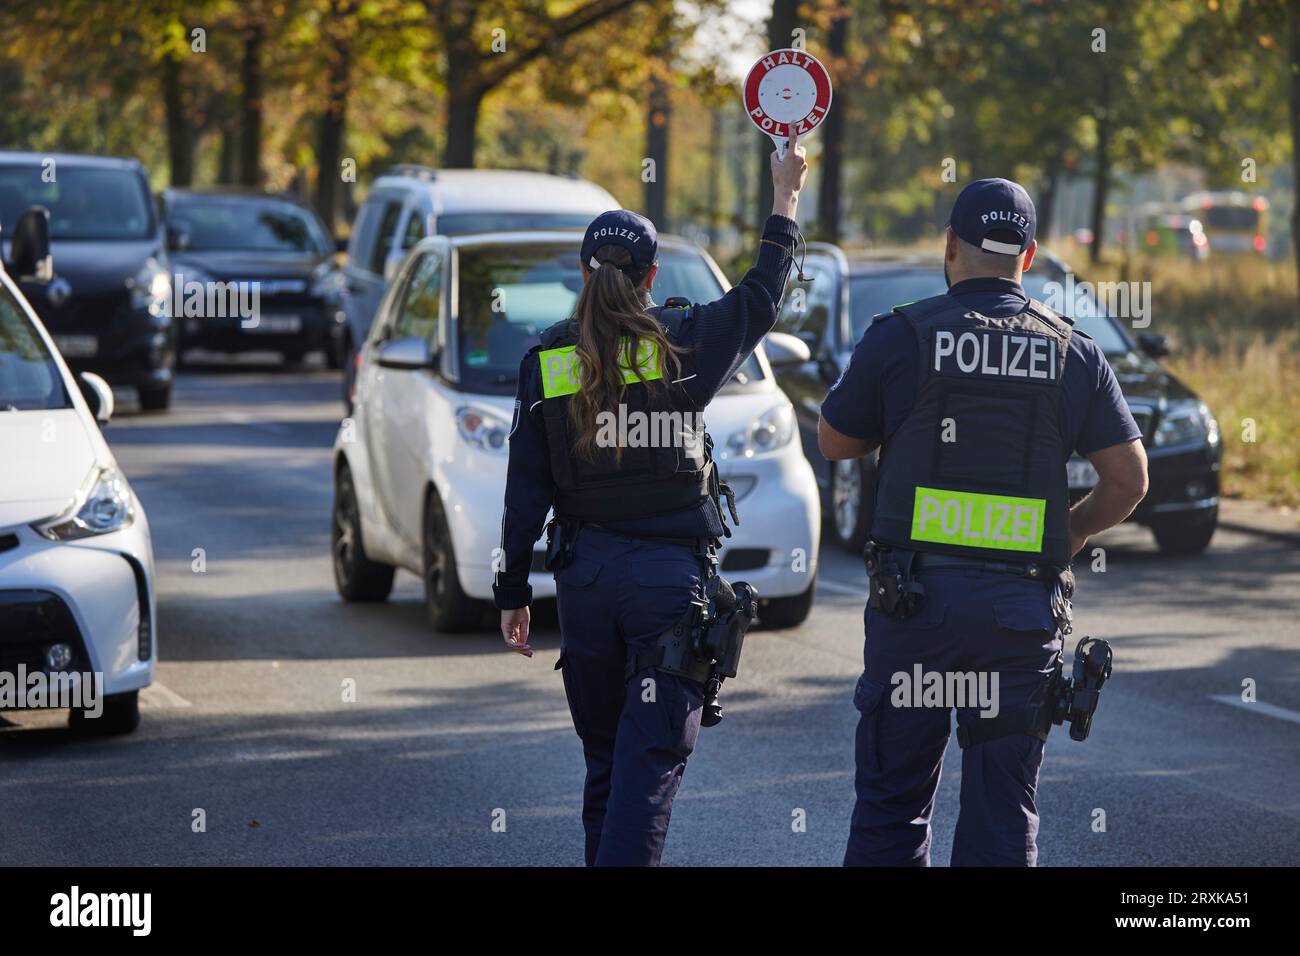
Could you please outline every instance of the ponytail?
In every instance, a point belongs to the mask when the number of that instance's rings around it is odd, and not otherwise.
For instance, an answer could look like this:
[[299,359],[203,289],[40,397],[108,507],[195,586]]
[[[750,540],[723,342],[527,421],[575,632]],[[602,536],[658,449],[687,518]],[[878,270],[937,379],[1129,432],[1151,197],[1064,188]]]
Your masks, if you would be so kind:
[[[610,244],[597,249],[592,258],[599,264],[590,274],[577,300],[574,317],[577,328],[576,354],[580,363],[581,388],[570,397],[568,410],[576,455],[589,462],[596,456],[597,416],[604,411],[616,412],[627,388],[623,372],[630,369],[641,383],[652,390],[664,383],[658,380],[647,380],[637,357],[643,339],[650,342],[659,359],[661,369],[675,376],[681,368],[679,356],[684,350],[669,342],[662,326],[647,311],[650,301],[649,292],[642,284],[644,276],[628,276],[632,268],[631,255],[624,247]],[[615,449],[616,460],[621,450]]]

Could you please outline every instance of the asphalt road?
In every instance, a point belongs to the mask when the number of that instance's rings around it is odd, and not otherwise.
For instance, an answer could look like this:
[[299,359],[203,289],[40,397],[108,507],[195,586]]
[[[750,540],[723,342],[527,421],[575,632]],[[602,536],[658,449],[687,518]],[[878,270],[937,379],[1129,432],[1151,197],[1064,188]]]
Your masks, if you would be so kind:
[[[559,633],[539,632],[532,661],[504,652],[496,635],[441,636],[426,626],[417,578],[404,574],[386,606],[347,606],[335,596],[328,559],[329,451],[340,410],[335,375],[248,365],[184,373],[170,414],[141,416],[125,401],[108,437],[150,516],[158,569],[160,662],[137,734],[104,742],[71,737],[57,713],[18,714],[0,733],[0,864],[581,864],[581,756],[555,670]],[[1178,561],[1161,558],[1142,529],[1124,528],[1102,537],[1108,570],[1080,573],[1076,631],[1111,639],[1118,657],[1089,741],[1076,744],[1059,728],[1050,739],[1041,785],[1040,865],[1271,865],[1300,863],[1300,552],[1294,542],[1220,529],[1208,556]],[[841,861],[852,802],[853,685],[860,669],[864,572],[856,558],[827,549],[814,615],[798,630],[751,632],[740,678],[726,687],[724,723],[703,731],[680,793],[664,858],[665,864],[836,865]],[[934,862],[948,860],[960,775],[954,739],[936,812]],[[1260,704],[1234,706],[1243,685],[1254,679]],[[356,701],[342,701],[347,680],[355,681]],[[207,828],[194,832],[195,810],[202,810]],[[1094,832],[1098,808],[1105,813],[1105,832]],[[199,547],[207,569],[193,570]]]

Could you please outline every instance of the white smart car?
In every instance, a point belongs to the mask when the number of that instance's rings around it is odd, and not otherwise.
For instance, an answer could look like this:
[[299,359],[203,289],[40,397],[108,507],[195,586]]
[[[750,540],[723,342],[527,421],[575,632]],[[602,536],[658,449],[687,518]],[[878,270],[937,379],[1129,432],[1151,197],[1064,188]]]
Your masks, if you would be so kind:
[[[72,726],[87,733],[127,733],[139,724],[138,691],[150,684],[156,649],[153,555],[145,513],[122,473],[100,431],[113,412],[113,394],[102,378],[87,372],[74,379],[49,335],[5,269],[0,269],[0,708],[68,707]],[[8,269],[28,282],[43,270],[48,279],[48,245],[36,252],[24,235],[25,216],[19,222]]]
[[[342,423],[334,448],[335,496],[332,541],[337,590],[348,601],[378,601],[388,597],[396,567],[422,575],[432,623],[441,631],[476,627],[490,598],[502,512],[510,430],[519,362],[544,329],[571,314],[581,283],[578,267],[581,231],[508,232],[423,239],[412,251],[384,295],[359,360],[354,415]],[[762,599],[760,617],[769,626],[794,626],[806,618],[814,595],[821,516],[815,480],[799,445],[792,406],[775,382],[761,347],[714,399],[705,414],[722,475],[736,491],[742,523],[724,543],[721,566],[728,579],[750,581]],[[726,278],[703,250],[684,240],[661,236],[656,299],[680,296],[694,302],[711,302],[726,291]],[[530,581],[538,598],[554,596],[554,584],[537,547]]]

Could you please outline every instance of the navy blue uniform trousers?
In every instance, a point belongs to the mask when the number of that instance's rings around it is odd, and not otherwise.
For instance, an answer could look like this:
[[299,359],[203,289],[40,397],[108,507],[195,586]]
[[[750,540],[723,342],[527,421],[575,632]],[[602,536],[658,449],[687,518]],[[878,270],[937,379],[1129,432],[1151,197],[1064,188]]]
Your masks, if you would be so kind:
[[688,758],[694,748],[701,725],[702,685],[650,668],[624,679],[629,650],[648,650],[662,634],[682,617],[701,581],[701,560],[685,547],[649,542],[589,527],[579,532],[573,563],[555,573],[562,646],[559,664],[575,729],[582,742],[586,768],[582,818],[586,835],[586,865],[653,866],[660,862],[672,808]]
[[[926,591],[921,608],[911,618],[899,620],[868,608],[865,617],[864,671],[855,691],[854,704],[861,713],[856,734],[856,796],[845,866],[929,866],[932,815],[954,708],[950,706],[915,706],[898,674],[914,678],[918,663],[923,673],[982,675],[989,690],[997,674],[997,707],[1003,713],[1029,706],[1030,696],[1042,693],[1061,645],[1051,614],[1049,585],[1031,579],[970,569],[939,568],[917,574]],[[961,752],[960,808],[950,861],[954,866],[1035,866],[1037,858],[1038,815],[1035,798],[1045,744],[1030,735],[1017,733],[974,745]],[[975,724],[986,707],[956,707],[958,724]]]

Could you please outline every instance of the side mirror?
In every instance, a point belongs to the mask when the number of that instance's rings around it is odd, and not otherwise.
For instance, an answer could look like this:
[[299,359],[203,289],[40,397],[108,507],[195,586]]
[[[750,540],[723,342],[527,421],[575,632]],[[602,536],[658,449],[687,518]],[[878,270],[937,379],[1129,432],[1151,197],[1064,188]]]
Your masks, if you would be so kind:
[[43,207],[37,206],[30,208],[19,217],[15,225],[11,249],[12,272],[19,281],[31,281],[47,283],[53,279],[53,265],[50,250],[49,223],[49,210]]
[[167,242],[169,250],[182,252],[188,250],[191,244],[191,233],[188,223],[178,220],[169,225],[167,231]]
[[115,400],[111,388],[103,378],[91,372],[82,372],[78,377],[78,384],[81,392],[87,403],[92,414],[101,426],[108,424],[115,410]]
[[1167,336],[1158,334],[1146,333],[1139,333],[1137,337],[1139,346],[1146,355],[1153,358],[1160,358],[1172,354],[1173,349]]
[[380,367],[398,370],[418,370],[432,367],[433,357],[429,344],[424,338],[417,336],[407,336],[388,340],[378,347],[377,354],[377,361]]
[[801,365],[811,360],[811,351],[807,343],[800,338],[787,333],[769,332],[765,339],[765,350],[773,368],[789,367]]

